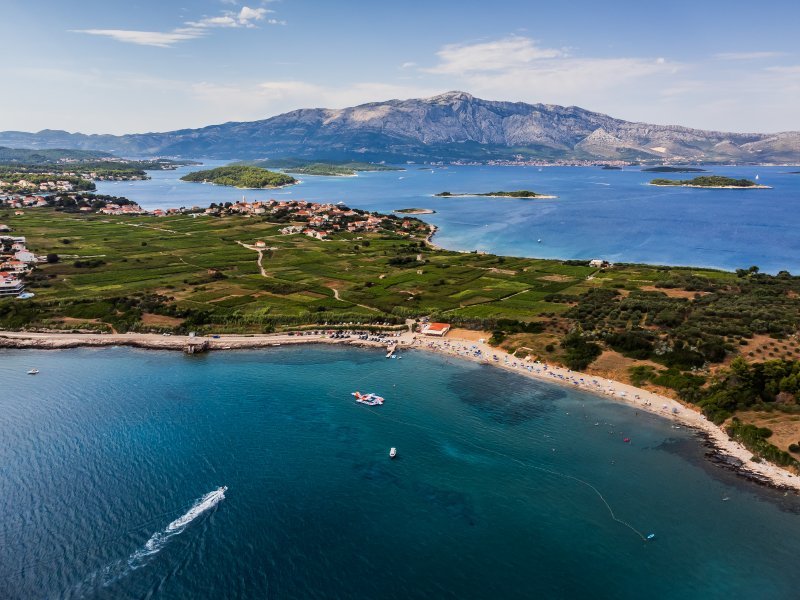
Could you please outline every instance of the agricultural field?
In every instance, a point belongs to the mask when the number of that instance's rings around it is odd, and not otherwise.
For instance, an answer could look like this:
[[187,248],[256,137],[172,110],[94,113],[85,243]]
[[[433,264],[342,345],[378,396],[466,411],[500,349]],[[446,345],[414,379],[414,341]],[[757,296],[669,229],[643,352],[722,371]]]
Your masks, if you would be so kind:
[[[502,318],[529,320],[546,311],[563,312],[565,305],[542,300],[549,293],[579,293],[591,268],[581,266],[567,267],[556,261],[540,261],[431,250],[422,239],[389,233],[367,234],[341,233],[324,242],[304,235],[281,235],[278,230],[285,225],[242,216],[215,217],[179,215],[162,218],[68,214],[44,208],[26,211],[24,215],[1,214],[17,235],[26,235],[30,249],[40,255],[57,255],[59,261],[40,264],[27,280],[27,288],[36,294],[35,300],[24,303],[6,300],[0,323],[7,327],[75,327],[83,314],[86,318],[84,325],[91,328],[152,329],[134,308],[120,310],[133,313],[125,318],[127,325],[105,313],[111,300],[155,296],[158,310],[191,316],[201,312],[209,324],[229,330],[268,330],[277,325],[325,322],[403,322],[406,317],[440,313],[452,319],[476,320]],[[253,244],[263,240],[265,247],[260,253]]]

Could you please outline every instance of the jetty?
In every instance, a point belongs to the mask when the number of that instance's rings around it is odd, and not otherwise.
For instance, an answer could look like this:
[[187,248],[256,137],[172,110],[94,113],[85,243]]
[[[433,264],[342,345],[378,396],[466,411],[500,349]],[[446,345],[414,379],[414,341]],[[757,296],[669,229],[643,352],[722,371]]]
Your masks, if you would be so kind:
[[198,353],[202,353],[209,350],[209,345],[208,340],[194,337],[190,337],[190,338],[184,347],[184,353],[191,355]]
[[391,343],[389,346],[388,344],[386,358],[391,358],[396,350],[397,348],[397,343]]

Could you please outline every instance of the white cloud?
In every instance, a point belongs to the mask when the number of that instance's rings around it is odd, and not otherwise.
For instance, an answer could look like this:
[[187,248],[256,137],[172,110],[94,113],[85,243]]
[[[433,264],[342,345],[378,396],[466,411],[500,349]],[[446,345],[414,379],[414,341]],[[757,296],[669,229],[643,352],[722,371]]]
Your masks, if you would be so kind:
[[147,46],[159,47],[163,48],[170,47],[176,43],[200,37],[205,34],[202,30],[194,28],[180,28],[169,32],[160,32],[113,29],[99,29],[71,30],[76,33],[82,33],[91,35],[108,37],[121,42]]
[[106,37],[125,43],[165,48],[170,47],[177,43],[205,36],[208,30],[214,28],[255,28],[257,22],[264,22],[270,25],[284,25],[286,21],[282,21],[272,18],[266,20],[266,15],[274,11],[263,8],[252,8],[244,6],[238,11],[225,11],[220,16],[206,17],[196,21],[187,21],[184,27],[177,28],[167,32],[146,31],[117,29],[97,29],[73,30],[73,32]]
[[[223,27],[230,28],[252,28],[256,26],[255,22],[264,20],[267,14],[274,11],[263,8],[252,8],[244,6],[237,12],[225,11],[222,15],[213,17],[207,17],[197,21],[187,22],[188,26],[201,29],[204,28]],[[267,22],[275,21],[273,18]]]
[[[463,44],[447,44],[437,52],[438,63],[431,67],[417,69],[424,78],[434,76],[442,82],[441,89],[465,89],[478,96],[501,100],[519,100],[569,105],[579,105],[595,110],[605,110],[621,116],[626,116],[620,109],[629,95],[640,95],[638,88],[647,79],[656,76],[669,78],[682,67],[663,57],[646,58],[630,57],[593,58],[576,56],[564,49],[544,48],[531,38],[516,35],[497,40]],[[616,103],[608,102],[615,97]]]
[[530,65],[542,59],[551,59],[564,56],[564,50],[541,48],[537,46],[535,41],[529,38],[518,36],[513,36],[498,40],[471,44],[448,44],[436,53],[440,60],[438,65],[424,70],[425,72],[435,74],[451,74],[460,75],[477,72],[498,71],[505,71]]
[[714,58],[721,60],[741,61],[773,58],[785,56],[785,53],[781,52],[767,51],[757,51],[755,52],[727,52],[714,54]]

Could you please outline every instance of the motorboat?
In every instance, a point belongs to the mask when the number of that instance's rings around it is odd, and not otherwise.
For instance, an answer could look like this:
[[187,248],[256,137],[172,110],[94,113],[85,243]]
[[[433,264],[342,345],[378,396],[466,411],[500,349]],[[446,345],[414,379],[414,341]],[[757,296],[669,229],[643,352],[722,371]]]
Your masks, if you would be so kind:
[[31,375],[35,375],[39,373],[39,370],[34,368],[28,371],[27,374]]
[[397,449],[394,447],[393,447],[390,449],[389,456],[392,460],[393,459],[396,457],[397,453]]
[[385,402],[384,398],[377,395],[373,393],[362,394],[357,391],[351,394],[356,398],[356,402],[364,404],[371,406],[381,405]]

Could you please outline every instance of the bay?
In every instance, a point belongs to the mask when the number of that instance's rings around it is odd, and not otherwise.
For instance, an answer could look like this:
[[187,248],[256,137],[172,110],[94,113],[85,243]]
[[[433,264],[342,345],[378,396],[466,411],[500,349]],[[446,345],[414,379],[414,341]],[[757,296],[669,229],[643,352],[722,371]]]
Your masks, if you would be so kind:
[[[490,367],[415,351],[387,361],[379,351],[311,346],[187,356],[177,353],[116,348],[60,351],[0,351],[0,597],[7,598],[529,598],[533,597],[660,598],[794,598],[800,579],[794,566],[800,549],[800,504],[795,496],[754,486],[708,463],[695,435],[662,419],[578,390],[530,380]],[[352,390],[382,393],[387,404],[372,408],[353,403]],[[194,503],[221,486],[227,486],[224,499],[200,509]],[[396,461],[387,456],[390,445],[399,448]],[[36,377],[25,374],[32,366],[42,371]]]

